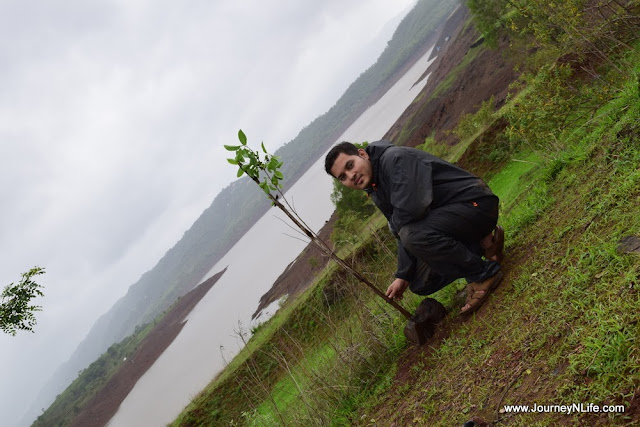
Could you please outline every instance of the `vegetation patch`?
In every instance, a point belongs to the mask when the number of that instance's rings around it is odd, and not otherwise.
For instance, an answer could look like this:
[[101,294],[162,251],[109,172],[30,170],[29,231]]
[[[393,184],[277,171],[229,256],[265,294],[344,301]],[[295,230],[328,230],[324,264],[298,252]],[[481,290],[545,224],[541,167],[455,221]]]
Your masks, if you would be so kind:
[[[621,237],[640,234],[638,210],[640,199],[640,149],[634,123],[640,122],[637,85],[638,69],[636,64],[615,87],[616,96],[590,114],[575,114],[572,126],[555,130],[558,142],[543,151],[536,141],[522,141],[515,146],[526,150],[510,152],[512,159],[488,183],[501,198],[502,222],[507,232],[506,281],[471,321],[459,323],[451,317],[449,330],[413,361],[430,367],[428,373],[405,383],[399,376],[379,400],[385,402],[355,418],[391,424],[449,425],[461,424],[475,416],[491,422],[512,425],[620,425],[638,420],[636,397],[640,386],[638,347],[640,341],[638,279],[640,259],[637,255],[620,253],[617,249]],[[625,413],[575,413],[571,415],[555,413],[508,413],[504,405],[554,405],[572,404],[623,405]],[[518,102],[539,104],[535,95],[531,92],[518,98]],[[583,90],[588,94],[601,82],[589,82]],[[411,406],[403,405],[404,401],[430,403]],[[524,105],[520,112],[526,116],[529,106]],[[512,108],[509,112],[512,122],[516,115]],[[627,129],[622,140],[619,129]],[[403,411],[392,411],[391,407],[402,407]]]

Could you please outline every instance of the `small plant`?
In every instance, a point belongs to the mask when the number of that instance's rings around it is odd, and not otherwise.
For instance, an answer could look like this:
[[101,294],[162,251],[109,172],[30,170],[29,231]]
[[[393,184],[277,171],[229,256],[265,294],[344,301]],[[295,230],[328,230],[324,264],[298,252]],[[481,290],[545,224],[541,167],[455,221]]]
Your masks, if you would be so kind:
[[22,274],[22,278],[19,283],[15,285],[12,283],[5,288],[0,296],[0,329],[5,333],[15,336],[18,330],[24,330],[33,332],[33,328],[36,324],[34,312],[41,311],[41,306],[29,305],[31,300],[37,296],[43,296],[42,286],[32,280],[33,276],[39,275],[44,273],[44,269],[38,267],[34,267],[27,272]]
[[278,301],[278,307],[281,308],[283,307],[286,302],[288,298],[288,294],[284,294],[286,295],[281,296]]
[[460,118],[456,127],[452,132],[455,135],[461,140],[463,140],[474,137],[481,131],[488,127],[494,119],[495,101],[493,96],[488,100],[483,102],[477,112],[466,114]]
[[250,334],[253,336],[254,335],[263,327],[264,323],[262,322],[255,325],[251,326],[250,330]]
[[282,189],[281,181],[283,176],[279,169],[283,164],[278,157],[268,153],[263,143],[261,143],[262,157],[259,151],[251,149],[247,144],[247,138],[243,131],[239,129],[238,136],[241,145],[237,146],[225,145],[225,149],[235,153],[235,157],[227,159],[230,164],[238,166],[237,176],[241,177],[244,173],[260,187],[271,201],[273,206],[277,207],[313,242],[326,254],[332,258],[335,262],[350,273],[367,286],[380,297],[399,311],[408,319],[412,317],[410,313],[396,302],[388,297],[348,263],[339,257],[335,253],[299,216],[285,198]]
[[437,142],[432,134],[431,136],[426,137],[424,143],[416,146],[416,148],[434,155],[438,157],[446,159],[449,155],[451,150],[449,146],[445,143],[441,143]]

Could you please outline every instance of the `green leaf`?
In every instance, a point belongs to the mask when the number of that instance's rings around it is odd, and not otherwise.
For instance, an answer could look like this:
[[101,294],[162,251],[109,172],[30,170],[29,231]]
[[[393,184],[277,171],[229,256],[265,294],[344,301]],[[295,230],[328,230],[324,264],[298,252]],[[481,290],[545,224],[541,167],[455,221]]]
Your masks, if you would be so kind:
[[266,155],[267,151],[264,145],[264,142],[262,142],[261,145],[261,147],[264,153],[265,153]]
[[275,176],[279,179],[280,179],[280,180],[284,178],[283,174],[279,171],[276,170],[275,172]]
[[265,193],[265,194],[270,195],[270,191],[267,182],[261,182],[259,185]]
[[228,145],[224,145],[224,148],[229,151],[235,151],[239,148],[241,147],[239,146],[234,146]]
[[241,168],[239,168],[237,173],[237,177],[241,177],[244,173],[243,169]]
[[238,161],[234,159],[228,158],[227,160],[230,164],[234,165],[238,165]]
[[241,130],[239,130],[238,135],[238,137],[243,146],[247,144],[247,138],[243,131]]

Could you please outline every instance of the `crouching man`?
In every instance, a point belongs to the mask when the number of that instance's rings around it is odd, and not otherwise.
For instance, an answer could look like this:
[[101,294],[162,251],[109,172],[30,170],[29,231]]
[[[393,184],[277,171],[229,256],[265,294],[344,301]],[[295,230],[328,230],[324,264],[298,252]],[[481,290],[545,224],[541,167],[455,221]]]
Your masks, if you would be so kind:
[[343,142],[333,147],[325,158],[325,171],[347,187],[366,191],[388,220],[390,229],[398,240],[398,253],[396,278],[385,292],[389,298],[400,299],[407,288],[418,295],[430,295],[459,278],[465,278],[468,283],[466,304],[461,308],[461,313],[468,314],[476,310],[501,280],[503,275],[500,269],[503,253],[504,231],[498,225],[498,199],[481,179],[470,173],[437,157],[417,149],[395,146],[388,141],[377,141],[360,150],[351,143]]

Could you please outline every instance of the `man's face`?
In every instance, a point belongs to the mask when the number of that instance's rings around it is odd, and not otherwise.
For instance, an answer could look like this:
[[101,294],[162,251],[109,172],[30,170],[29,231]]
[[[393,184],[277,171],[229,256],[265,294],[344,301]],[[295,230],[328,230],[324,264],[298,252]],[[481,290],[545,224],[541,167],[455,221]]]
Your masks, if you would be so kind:
[[350,155],[343,153],[339,154],[331,168],[331,174],[344,185],[350,188],[363,190],[371,185],[373,176],[372,167],[369,157],[365,150],[359,149],[359,155]]

